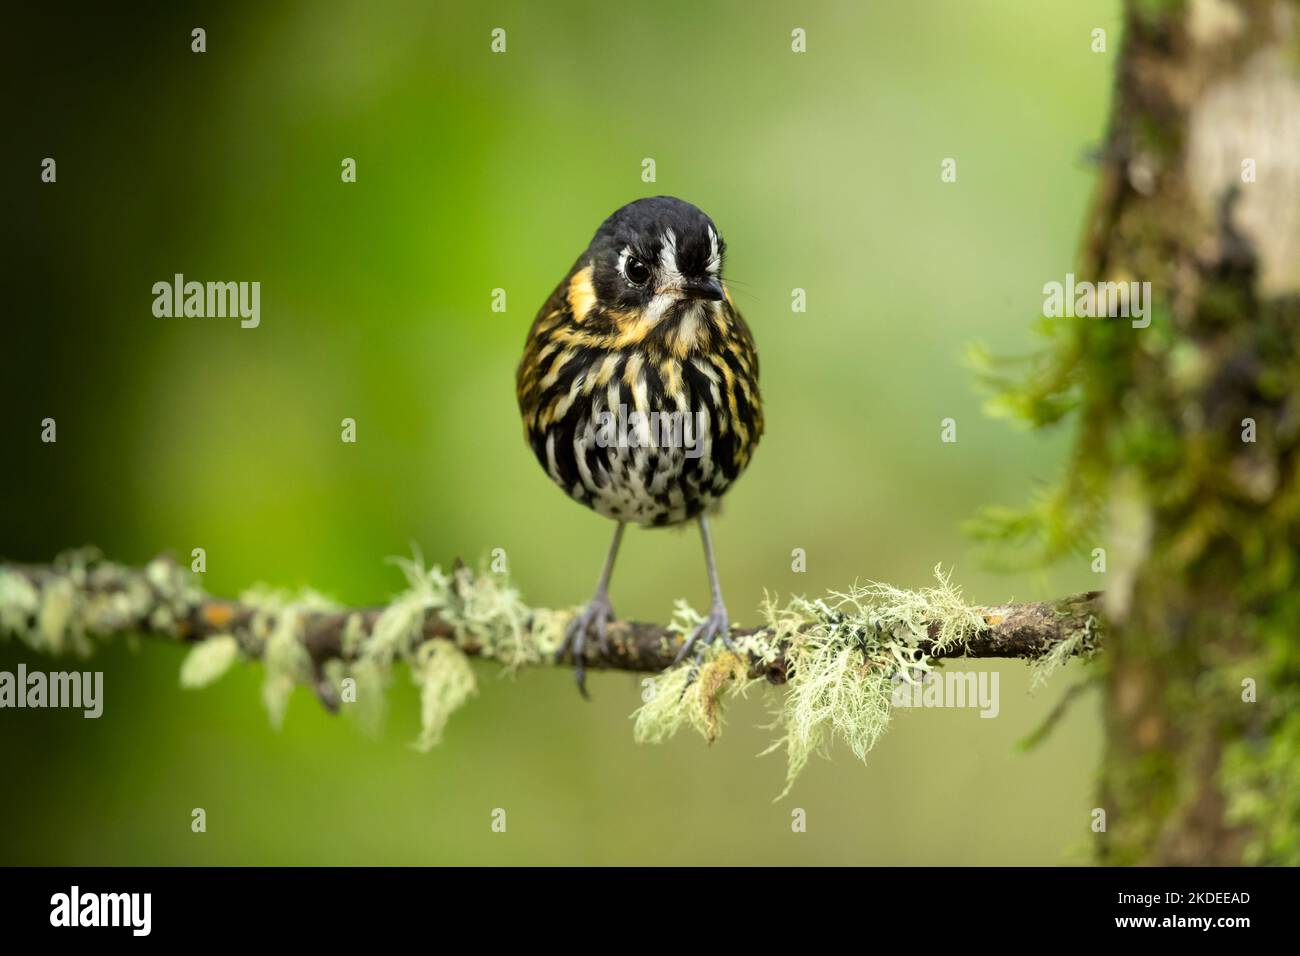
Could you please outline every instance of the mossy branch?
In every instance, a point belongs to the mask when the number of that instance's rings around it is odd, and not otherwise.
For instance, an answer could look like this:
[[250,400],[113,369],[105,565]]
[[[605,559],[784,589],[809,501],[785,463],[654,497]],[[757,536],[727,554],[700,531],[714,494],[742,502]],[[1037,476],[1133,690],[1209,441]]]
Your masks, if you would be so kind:
[[[505,576],[457,564],[449,575],[415,561],[400,560],[409,587],[384,606],[344,608],[313,592],[295,595],[262,589],[233,600],[208,596],[194,575],[166,556],[138,568],[104,561],[91,553],[75,552],[46,565],[0,564],[0,637],[14,637],[43,652],[90,651],[94,640],[132,634],[195,645],[182,668],[183,685],[209,684],[239,658],[262,660],[267,672],[264,698],[278,724],[294,686],[305,683],[332,712],[345,700],[380,700],[395,660],[405,659],[422,691],[423,732],[417,746],[435,745],[451,712],[475,692],[474,676],[465,655],[494,659],[508,669],[553,663],[574,610],[528,608]],[[782,605],[767,599],[759,626],[731,629],[740,654],[714,650],[703,663],[672,666],[674,654],[699,616],[681,601],[671,623],[617,622],[609,626],[609,654],[588,651],[587,668],[663,674],[637,715],[636,736],[642,740],[660,740],[689,724],[711,740],[718,733],[720,697],[758,682],[789,685],[785,709],[777,716],[793,774],[837,732],[863,757],[888,722],[891,686],[931,668],[933,660],[953,657],[1034,659],[1046,672],[1070,656],[1092,653],[1099,641],[1100,593],[1092,592],[1058,600],[977,607],[966,605],[947,577],[938,572],[938,585],[913,592],[875,584],[813,600],[797,597]],[[347,678],[353,679],[351,699],[343,694]]]
[[[142,568],[99,562],[80,566],[64,561],[47,565],[0,564],[0,575],[11,579],[0,587],[0,631],[43,650],[88,649],[85,638],[131,634],[194,643],[216,636],[231,636],[246,657],[261,658],[282,617],[296,617],[298,640],[315,668],[335,659],[350,663],[362,659],[381,619],[394,605],[354,608],[335,607],[324,599],[289,600],[276,594],[252,592],[239,601],[208,596],[198,585],[196,577],[163,556]],[[1009,658],[1040,659],[1076,640],[1100,612],[1100,592],[1087,592],[1056,601],[1024,602],[969,608],[979,620],[961,643],[944,640],[944,620],[925,620],[925,634],[914,645],[926,658]],[[572,610],[512,608],[509,647],[496,627],[485,634],[465,625],[451,607],[429,606],[407,638],[413,647],[433,639],[452,640],[465,654],[499,659],[508,666],[548,663]],[[609,627],[610,653],[601,657],[589,641],[587,668],[649,673],[669,668],[683,635],[673,626],[647,622],[614,621]],[[458,566],[448,580],[448,598],[490,591],[513,597],[507,578]],[[767,661],[751,655],[748,674],[778,685],[787,681],[787,662],[783,652]],[[771,627],[733,627],[732,638],[763,636]],[[13,578],[30,585],[31,593],[19,596]],[[66,611],[52,613],[53,605],[66,605]]]

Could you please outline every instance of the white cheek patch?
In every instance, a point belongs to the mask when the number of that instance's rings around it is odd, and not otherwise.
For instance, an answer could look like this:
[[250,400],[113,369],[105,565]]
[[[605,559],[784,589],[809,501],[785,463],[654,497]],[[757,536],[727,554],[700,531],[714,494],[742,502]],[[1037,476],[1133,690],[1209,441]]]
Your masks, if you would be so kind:
[[709,225],[708,232],[710,244],[710,257],[705,270],[712,275],[717,275],[720,269],[721,261],[719,241],[719,237],[713,227]]

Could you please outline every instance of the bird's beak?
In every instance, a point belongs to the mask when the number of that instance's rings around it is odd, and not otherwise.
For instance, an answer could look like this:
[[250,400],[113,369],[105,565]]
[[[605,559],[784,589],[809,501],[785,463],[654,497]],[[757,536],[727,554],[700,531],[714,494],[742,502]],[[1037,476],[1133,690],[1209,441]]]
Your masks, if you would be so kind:
[[724,299],[725,295],[722,285],[718,280],[711,278],[704,279],[691,279],[686,281],[683,286],[684,293],[691,298],[709,301],[720,301]]

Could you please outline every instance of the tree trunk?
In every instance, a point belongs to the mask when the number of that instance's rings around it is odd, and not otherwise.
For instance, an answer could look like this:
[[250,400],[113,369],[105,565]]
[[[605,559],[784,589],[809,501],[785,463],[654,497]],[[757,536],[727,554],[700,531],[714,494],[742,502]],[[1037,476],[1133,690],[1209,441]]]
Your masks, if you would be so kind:
[[1100,806],[1106,813],[1106,832],[1098,834],[1102,862],[1186,865],[1300,862],[1300,607],[1297,554],[1300,531],[1300,136],[1300,13],[1294,0],[1127,0],[1124,42],[1101,178],[1083,249],[1079,280],[1150,282],[1155,305],[1148,328],[1123,318],[1081,319],[1067,364],[1081,413],[1077,461],[1094,472],[1111,566],[1107,581],[1106,738]]

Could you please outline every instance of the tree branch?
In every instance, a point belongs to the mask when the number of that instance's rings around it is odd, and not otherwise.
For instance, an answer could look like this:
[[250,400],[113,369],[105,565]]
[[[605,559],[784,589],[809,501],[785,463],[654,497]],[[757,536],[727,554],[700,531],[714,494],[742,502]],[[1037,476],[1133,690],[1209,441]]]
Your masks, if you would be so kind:
[[[318,677],[316,692],[333,709],[333,693],[320,674],[329,660],[356,661],[389,606],[344,608],[259,599],[231,600],[211,597],[197,587],[196,578],[165,556],[142,568],[106,563],[62,560],[48,565],[0,564],[0,632],[57,651],[62,643],[129,633],[193,644],[218,635],[233,636],[246,656],[260,658],[284,615],[297,615],[296,632]],[[1094,650],[1101,592],[1087,592],[1054,601],[1013,603],[970,608],[981,622],[960,643],[944,647],[941,620],[924,621],[925,635],[914,643],[925,658],[1040,658],[1067,641],[1073,641],[1072,654]],[[609,625],[609,654],[603,656],[592,646],[587,653],[588,668],[654,673],[670,666],[683,637],[676,630],[656,623],[619,621]],[[463,626],[447,608],[429,607],[406,639],[413,646],[437,639],[454,641],[463,653],[501,658],[501,653]],[[779,685],[788,679],[784,652],[765,662],[751,654],[749,674]],[[526,637],[544,616],[550,629],[564,612],[520,608],[519,625]],[[448,581],[451,596],[491,575],[475,576],[459,565]],[[732,638],[764,634],[765,628],[733,628]]]

